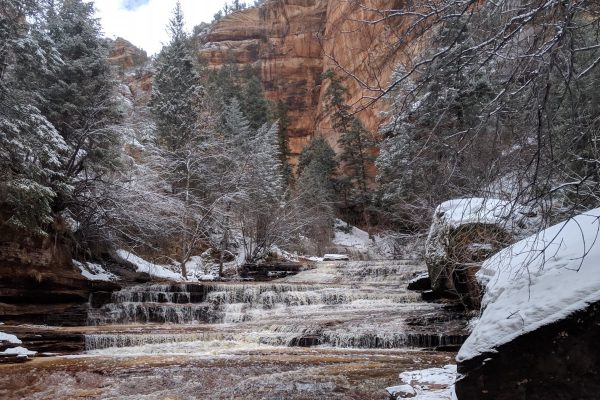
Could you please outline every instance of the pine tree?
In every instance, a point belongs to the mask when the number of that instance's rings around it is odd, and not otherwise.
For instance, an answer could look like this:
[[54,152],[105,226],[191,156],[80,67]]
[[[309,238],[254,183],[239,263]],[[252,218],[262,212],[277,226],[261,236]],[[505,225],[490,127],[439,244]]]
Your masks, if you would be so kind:
[[158,56],[156,64],[156,74],[154,80],[152,96],[150,104],[157,126],[157,141],[165,148],[174,151],[193,140],[197,139],[198,125],[198,117],[200,112],[202,89],[199,84],[199,77],[196,66],[190,51],[188,36],[184,29],[184,21],[181,6],[178,1],[168,26],[168,30],[170,34],[170,42],[163,48]]
[[282,173],[285,186],[293,186],[294,182],[294,175],[289,160],[290,154],[288,135],[288,128],[290,124],[290,120],[287,111],[287,107],[282,101],[277,104],[276,114],[280,129],[279,136],[279,149],[280,159],[282,166]]
[[[103,219],[101,207],[90,207],[91,204],[100,204],[101,200],[91,201],[90,196],[94,186],[102,182],[109,173],[117,168],[120,152],[119,137],[114,125],[122,119],[117,111],[115,100],[116,84],[108,62],[108,43],[102,36],[99,21],[94,18],[94,5],[80,0],[64,0],[56,3],[55,8],[51,9],[48,18],[48,31],[63,62],[45,83],[42,93],[44,100],[43,112],[56,128],[68,146],[68,157],[63,165],[64,179],[61,183],[63,188],[62,193],[54,204],[54,211],[59,212],[68,208],[82,221],[88,221],[93,224]],[[73,188],[72,194],[67,191],[68,187]]]
[[335,218],[335,206],[336,190],[338,183],[334,176],[337,166],[334,151],[322,137],[314,138],[305,148],[300,155],[298,169],[298,177],[296,185],[296,190],[299,200],[299,207],[307,214],[305,218],[314,221],[305,227],[304,235],[314,241],[317,247],[317,252],[321,254],[330,243],[332,238]]
[[53,219],[52,205],[57,194],[53,181],[63,177],[61,168],[66,156],[67,145],[53,126],[42,113],[43,100],[39,84],[51,76],[62,62],[43,26],[45,11],[36,1],[2,0],[0,4],[0,77],[0,179],[0,225],[45,236]]
[[255,71],[253,71],[246,79],[245,86],[242,95],[242,110],[248,119],[252,129],[258,129],[270,120],[270,109],[269,104],[264,95],[262,84]]
[[328,70],[323,76],[330,81],[325,94],[326,100],[326,109],[330,111],[334,130],[340,134],[339,143],[342,150],[340,157],[348,177],[345,183],[339,188],[343,199],[343,206],[347,211],[354,210],[347,215],[352,218],[354,214],[358,214],[361,221],[370,227],[370,214],[371,196],[369,187],[372,179],[368,172],[374,161],[373,149],[376,143],[370,134],[364,127],[361,122],[352,112],[351,107],[346,103],[347,90],[332,70]]
[[302,151],[299,157],[298,170],[298,176],[302,175],[303,171],[311,165],[314,170],[319,172],[325,179],[330,189],[333,189],[335,180],[334,175],[338,165],[335,159],[335,152],[323,137],[317,137],[312,140]]

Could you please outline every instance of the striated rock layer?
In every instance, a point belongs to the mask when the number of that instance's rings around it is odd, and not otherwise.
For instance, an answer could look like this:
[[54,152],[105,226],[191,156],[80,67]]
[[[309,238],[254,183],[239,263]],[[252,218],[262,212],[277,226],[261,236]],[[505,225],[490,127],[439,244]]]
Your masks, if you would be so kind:
[[[400,2],[389,0],[369,0],[360,2],[337,0],[271,0],[261,6],[232,14],[219,21],[207,34],[200,37],[198,44],[198,57],[208,63],[209,67],[219,68],[228,62],[244,65],[252,65],[259,68],[267,97],[271,101],[284,103],[287,107],[290,124],[287,132],[292,165],[296,164],[297,156],[314,135],[323,135],[336,150],[338,136],[332,129],[325,102],[326,85],[322,84],[321,74],[329,68],[335,69],[348,89],[348,101],[358,109],[362,109],[369,103],[368,99],[381,94],[380,88],[388,82],[393,67],[400,59],[401,53],[388,44],[397,42],[393,37],[401,27],[397,20],[388,19],[380,23],[372,24],[363,22],[379,20],[382,15],[369,8],[386,9],[400,7]],[[369,130],[376,133],[382,121],[381,110],[384,105],[380,101],[373,106],[365,108],[358,115]]]
[[25,237],[3,228],[0,232],[0,321],[8,323],[13,322],[29,322],[56,325],[80,325],[85,323],[87,318],[88,299],[91,292],[102,291],[110,292],[120,287],[112,282],[88,281],[73,265],[68,244],[60,234],[52,234],[45,238]]

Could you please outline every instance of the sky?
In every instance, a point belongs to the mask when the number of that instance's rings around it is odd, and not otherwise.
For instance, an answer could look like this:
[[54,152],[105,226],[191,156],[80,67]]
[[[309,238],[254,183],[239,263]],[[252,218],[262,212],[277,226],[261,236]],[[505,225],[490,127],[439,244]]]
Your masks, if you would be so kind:
[[[96,16],[100,19],[106,36],[111,38],[122,37],[147,51],[148,55],[158,53],[163,43],[168,43],[168,35],[166,31],[166,27],[176,3],[176,0],[95,0]],[[222,8],[227,0],[180,0],[188,32],[192,31],[193,27],[201,22],[210,22],[216,12]]]

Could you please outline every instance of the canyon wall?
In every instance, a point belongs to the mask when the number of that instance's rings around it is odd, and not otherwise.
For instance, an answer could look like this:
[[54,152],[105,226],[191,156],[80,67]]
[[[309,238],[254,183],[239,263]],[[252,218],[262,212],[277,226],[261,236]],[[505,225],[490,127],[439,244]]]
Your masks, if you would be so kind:
[[372,23],[388,15],[377,10],[387,10],[401,7],[401,2],[394,0],[375,0],[357,1],[335,0],[271,0],[259,7],[237,12],[227,16],[214,25],[207,34],[200,36],[197,45],[197,55],[212,68],[219,68],[227,63],[256,66],[260,71],[267,98],[274,102],[282,102],[287,106],[290,123],[287,133],[292,165],[296,164],[298,155],[314,135],[323,135],[337,151],[339,134],[333,131],[326,107],[326,94],[327,82],[322,81],[321,75],[330,68],[334,69],[348,90],[348,100],[368,130],[376,135],[383,118],[381,112],[386,106],[381,100],[371,105],[369,100],[381,94],[381,88],[387,85],[393,68],[404,54],[395,44],[397,35],[401,26],[397,19],[383,18],[382,22]]

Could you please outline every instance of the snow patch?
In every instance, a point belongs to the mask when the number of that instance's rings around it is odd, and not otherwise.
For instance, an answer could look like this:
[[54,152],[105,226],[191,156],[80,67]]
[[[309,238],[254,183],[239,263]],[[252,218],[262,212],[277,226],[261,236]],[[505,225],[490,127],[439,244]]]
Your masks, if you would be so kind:
[[8,334],[0,331],[0,342],[7,342],[13,344],[21,344],[22,342],[21,340],[17,338],[18,337],[12,334]]
[[479,223],[480,224],[500,224],[506,221],[514,211],[514,203],[498,199],[488,198],[464,198],[450,200],[442,203],[437,207],[434,214],[439,223],[445,225],[456,228],[462,225]]
[[433,368],[403,372],[399,375],[403,385],[389,387],[386,389],[393,398],[411,398],[417,400],[449,400],[453,399],[453,387],[456,377],[457,369],[456,365],[447,365],[441,368]]
[[485,294],[482,301],[482,313],[471,334],[458,353],[457,360],[462,361],[470,359],[487,352],[494,352],[496,347],[509,342],[522,335],[562,319],[575,312],[584,309],[591,303],[600,301],[600,236],[600,207],[555,225],[534,235],[530,236],[499,252],[484,262],[476,276],[485,288]]
[[367,251],[368,248],[371,241],[368,233],[354,226],[350,226],[343,221],[336,218],[335,225],[335,236],[332,242],[334,244],[347,247],[351,247],[360,250]]
[[[31,356],[36,354],[36,351],[31,351],[21,346],[17,346],[15,347],[8,348],[3,351],[0,351],[0,355],[23,357]],[[0,342],[6,342],[10,344],[22,344],[22,342],[17,336],[3,332],[0,332]]]
[[36,351],[32,351],[20,346],[15,347],[7,349],[2,352],[0,352],[0,354],[11,355],[24,356],[28,356],[37,354],[37,352]]
[[186,262],[187,276],[188,280],[193,281],[213,281],[219,279],[219,268],[217,264],[213,263],[205,263],[203,257],[199,256],[193,256]]
[[168,266],[160,265],[151,263],[139,257],[132,253],[122,249],[117,250],[117,255],[123,259],[131,263],[136,266],[137,272],[146,273],[154,277],[168,279],[176,281],[180,281],[184,280],[181,274],[175,272],[170,270]]
[[111,281],[118,280],[117,276],[110,272],[105,270],[101,265],[89,262],[80,262],[73,259],[73,264],[80,269],[81,273],[86,279],[94,281]]
[[373,235],[371,238],[368,233],[339,219],[335,219],[335,235],[332,241],[333,245],[338,246],[346,250],[351,256],[357,253],[371,259],[392,258],[393,254],[393,248],[388,237],[380,235]]

